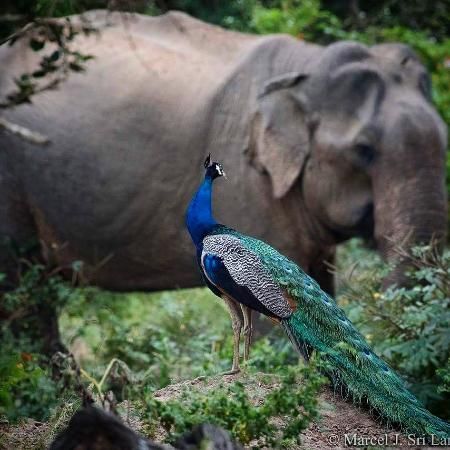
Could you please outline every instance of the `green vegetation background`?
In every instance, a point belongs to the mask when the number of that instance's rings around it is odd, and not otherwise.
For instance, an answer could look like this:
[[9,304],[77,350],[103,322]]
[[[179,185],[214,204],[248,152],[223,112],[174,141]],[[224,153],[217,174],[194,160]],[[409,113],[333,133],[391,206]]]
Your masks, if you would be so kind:
[[[83,383],[99,395],[111,389],[119,400],[139,401],[141,418],[148,422],[149,430],[161,423],[174,437],[196,421],[212,421],[228,428],[243,442],[263,436],[270,443],[275,434],[268,425],[268,419],[278,411],[295,410],[295,405],[283,403],[282,398],[290,398],[305,405],[303,412],[298,411],[285,437],[289,439],[303,429],[316,413],[314,399],[323,380],[302,368],[297,369],[297,360],[287,339],[277,330],[255,343],[249,367],[250,372],[262,372],[283,378],[279,393],[269,400],[264,411],[252,408],[241,387],[236,384],[232,394],[220,390],[207,398],[195,395],[188,401],[161,405],[151,396],[154,390],[175,382],[200,376],[216,374],[229,368],[231,357],[231,333],[228,315],[222,304],[205,289],[198,289],[146,294],[111,294],[91,288],[74,288],[57,277],[48,278],[48,268],[34,265],[23,275],[18,289],[2,295],[1,302],[14,312],[31,303],[50,299],[60,312],[60,324],[65,342],[76,353],[84,372]],[[417,396],[436,413],[447,418],[450,387],[449,349],[450,345],[450,251],[438,257],[428,248],[414,249],[415,269],[410,272],[412,287],[381,292],[381,279],[388,268],[371,252],[364,249],[359,241],[352,241],[340,250],[338,256],[339,300],[355,324],[360,327],[377,352],[401,373]],[[448,36],[450,11],[448,1],[424,2],[419,1],[401,2],[392,0],[361,2],[302,0],[232,0],[228,1],[172,0],[150,2],[134,1],[115,1],[115,7],[151,14],[158,14],[168,9],[183,10],[199,18],[228,28],[255,33],[288,33],[301,39],[323,44],[343,39],[352,39],[369,44],[384,42],[404,42],[415,49],[432,74],[434,102],[446,123],[450,125],[450,40]],[[13,423],[27,417],[58,422],[64,409],[80,403],[67,378],[64,385],[51,379],[48,361],[36,351],[33,341],[25,338],[18,343],[5,325],[0,331],[2,350],[0,357],[0,414]],[[65,15],[108,5],[102,0],[8,0],[0,5],[0,38],[5,37],[35,17]],[[111,361],[119,360],[102,387],[98,383]],[[291,383],[298,375],[309,381],[301,392]],[[257,424],[255,429],[248,429],[248,416]],[[447,167],[450,175],[450,158]]]

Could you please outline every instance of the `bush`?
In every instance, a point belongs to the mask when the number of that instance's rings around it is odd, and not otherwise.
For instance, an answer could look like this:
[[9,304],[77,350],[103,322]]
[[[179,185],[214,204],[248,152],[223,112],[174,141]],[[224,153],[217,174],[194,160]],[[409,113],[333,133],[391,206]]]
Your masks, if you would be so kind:
[[203,375],[225,371],[230,363],[232,355],[231,338],[232,334],[228,314],[220,301],[204,289],[193,289],[152,294],[112,294],[93,289],[84,289],[84,294],[65,308],[61,317],[61,326],[65,331],[65,339],[68,346],[81,345],[86,351],[80,355],[81,364],[96,375],[100,374],[111,359],[117,358],[125,362],[136,375],[145,376],[148,382],[155,388],[163,387],[171,383]]
[[347,38],[348,34],[343,30],[341,21],[333,14],[321,8],[319,0],[293,0],[291,1],[282,1],[279,7],[274,7],[268,8],[258,4],[254,7],[249,28],[253,31],[261,34],[274,33],[287,33],[305,40],[318,42],[326,44],[339,39]]
[[57,404],[59,400],[57,394],[57,385],[51,378],[48,369],[45,364],[39,362],[39,357],[38,355],[8,350],[3,346],[2,353],[0,357],[0,416],[5,416],[10,422],[15,422],[22,418],[27,417],[42,421],[46,420],[50,417],[52,410]]
[[448,18],[449,14],[449,5],[447,0],[437,0],[433,2],[426,2],[419,0],[411,0],[407,2],[400,2],[397,0],[384,0],[373,2],[342,2],[334,0],[323,0],[323,6],[338,15],[343,21],[346,29],[356,29],[363,30],[370,26],[376,26],[382,28],[397,26],[401,26],[416,31],[424,31],[438,39],[444,39],[448,36],[450,31]]
[[2,313],[6,319],[0,323],[0,337],[2,349],[0,357],[0,413],[13,423],[21,418],[28,417],[40,421],[46,420],[60,400],[58,383],[53,380],[50,371],[48,357],[40,354],[43,348],[42,333],[45,327],[39,314],[43,306],[60,311],[62,307],[75,300],[80,292],[62,279],[55,270],[27,259],[22,254],[18,259],[17,286],[12,289],[6,276],[0,276],[1,287],[0,300]]
[[44,323],[40,314],[44,311],[54,310],[59,312],[63,306],[69,303],[79,295],[79,291],[62,279],[58,270],[54,270],[41,264],[36,264],[21,257],[17,272],[17,285],[11,289],[10,282],[7,277],[0,273],[0,295],[1,313],[4,319],[0,323],[0,339],[3,343],[17,341],[20,345],[20,350],[32,353],[39,353],[44,351],[45,344],[43,340],[48,324]]
[[[251,402],[244,385],[238,381],[229,386],[205,392],[198,390],[185,391],[179,399],[162,402],[155,399],[149,391],[146,396],[144,412],[146,412],[150,425],[154,430],[161,425],[169,435],[167,439],[170,443],[197,424],[210,423],[224,428],[229,431],[233,437],[243,444],[248,444],[252,441],[258,441],[258,446],[280,447],[280,441],[292,441],[297,442],[302,431],[306,429],[310,422],[318,416],[318,393],[325,380],[317,371],[314,362],[306,366],[289,366],[284,369],[283,375],[269,377],[273,383],[274,379],[280,385],[270,392],[261,405],[255,405]],[[287,424],[283,429],[279,430],[272,420],[278,416],[286,416]],[[258,384],[257,378],[253,377],[248,384]]]

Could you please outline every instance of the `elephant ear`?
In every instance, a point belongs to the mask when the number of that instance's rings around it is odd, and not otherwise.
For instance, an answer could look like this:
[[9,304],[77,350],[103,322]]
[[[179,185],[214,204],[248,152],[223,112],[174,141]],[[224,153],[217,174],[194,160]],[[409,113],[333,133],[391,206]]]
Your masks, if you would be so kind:
[[251,163],[267,172],[271,179],[274,198],[281,198],[287,193],[301,172],[309,151],[311,126],[307,118],[307,97],[301,93],[301,85],[308,79],[307,75],[296,73],[290,73],[271,80],[266,84],[257,99],[257,106],[252,122],[250,152]]

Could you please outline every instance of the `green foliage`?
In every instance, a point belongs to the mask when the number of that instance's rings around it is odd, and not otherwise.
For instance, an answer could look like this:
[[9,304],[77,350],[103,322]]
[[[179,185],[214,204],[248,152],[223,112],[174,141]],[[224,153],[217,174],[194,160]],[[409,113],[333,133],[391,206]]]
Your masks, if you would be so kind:
[[445,378],[450,354],[450,336],[449,332],[450,320],[450,250],[445,251],[443,256],[438,255],[428,246],[413,249],[411,257],[411,270],[407,273],[412,286],[400,288],[392,287],[381,293],[381,280],[387,269],[380,261],[374,260],[369,266],[352,268],[352,276],[341,289],[340,301],[348,316],[363,333],[375,351],[402,375],[408,381],[413,392],[429,409],[442,416],[448,413],[448,396],[442,388],[439,392],[438,386],[442,383],[439,374]]
[[[171,442],[197,424],[210,423],[220,426],[230,431],[233,437],[243,444],[248,444],[252,441],[258,441],[258,445],[274,447],[290,441],[298,441],[300,434],[317,415],[318,393],[325,380],[317,371],[314,363],[305,367],[292,366],[285,369],[284,374],[276,377],[279,387],[274,388],[265,399],[262,405],[252,404],[244,385],[238,381],[227,387],[221,386],[213,391],[192,390],[184,392],[180,399],[162,402],[154,398],[151,393],[146,393],[145,406],[150,424],[154,429],[161,426],[165,429]],[[287,416],[287,423],[285,428],[278,430],[272,419],[278,416]],[[250,384],[256,384],[257,380],[251,379]]]
[[78,291],[64,281],[54,270],[21,257],[18,266],[17,287],[7,290],[9,281],[5,275],[0,274],[0,281],[4,292],[0,293],[1,313],[8,318],[1,322],[0,335],[2,350],[0,357],[0,414],[6,417],[10,421],[15,422],[24,417],[29,417],[38,420],[46,420],[58,402],[58,384],[52,379],[48,363],[48,359],[38,353],[42,350],[42,344],[38,330],[42,329],[42,319],[39,314],[40,309],[43,305],[58,310],[71,301],[78,295]]
[[253,10],[250,26],[251,30],[262,34],[271,33],[287,33],[308,40],[324,43],[328,43],[340,39],[346,38],[347,34],[343,31],[341,21],[333,14],[321,8],[319,0],[286,0],[281,2],[279,7],[267,8],[258,3]]
[[[176,381],[191,379],[200,375],[214,375],[229,369],[232,353],[232,335],[228,314],[222,303],[203,288],[148,295],[140,294],[116,295],[89,288],[74,289],[67,285],[62,292],[75,291],[65,298],[60,323],[64,339],[74,352],[81,363],[81,380],[85,390],[102,404],[111,390],[118,401],[127,400],[136,405],[140,403],[144,392],[151,405],[151,393],[156,389]],[[270,339],[266,337],[254,343],[248,369],[252,371],[268,371],[267,379],[284,379],[279,388],[271,394],[264,408],[253,406],[241,386],[234,386],[231,390],[224,388],[208,396],[197,395],[185,397],[180,404],[160,405],[160,413],[172,418],[164,419],[174,421],[171,437],[186,429],[193,420],[213,419],[226,426],[236,422],[233,432],[240,436],[249,436],[269,440],[275,431],[272,425],[265,427],[272,416],[292,414],[301,405],[301,412],[292,415],[285,433],[286,438],[296,436],[316,414],[316,396],[321,378],[314,375],[312,369],[296,369],[298,360],[287,339],[273,340],[281,334],[279,329]],[[13,422],[25,416],[43,420],[60,416],[65,411],[61,400],[71,396],[69,404],[74,405],[73,389],[78,390],[73,375],[57,383],[51,380],[43,360],[33,355],[32,363],[28,361],[28,353],[4,359],[0,358],[2,386],[1,395],[4,414]],[[41,268],[37,268],[22,279],[26,286],[39,286]],[[69,388],[64,397],[59,396],[62,383]],[[297,384],[298,376],[312,379]],[[16,340],[14,345],[21,349],[25,344]],[[62,419],[52,419],[60,428]],[[22,286],[20,291],[28,295],[29,291]],[[63,282],[56,278],[55,287]],[[49,431],[54,434],[55,430],[51,424]]]
[[43,19],[36,19],[28,24],[25,33],[23,30],[12,34],[8,40],[10,46],[18,40],[27,38],[29,47],[34,51],[42,54],[39,65],[30,72],[26,72],[14,80],[17,89],[8,94],[5,101],[0,102],[0,108],[7,108],[24,103],[30,103],[33,95],[56,87],[65,80],[70,72],[84,72],[87,60],[93,59],[91,55],[81,53],[72,47],[73,42],[76,36],[81,33],[88,35],[96,31],[89,23],[85,22],[75,26],[69,17],[65,20]]
[[4,342],[12,342],[16,339],[20,346],[20,350],[28,352],[43,352],[43,345],[41,332],[46,324],[42,323],[41,313],[50,309],[58,311],[65,305],[73,300],[79,295],[79,291],[75,289],[58,274],[58,270],[53,270],[40,264],[35,264],[22,258],[18,271],[17,284],[12,290],[9,285],[10,281],[4,274],[0,274],[0,288],[5,292],[0,292],[1,314],[8,319],[0,322],[0,339]]
[[39,359],[38,355],[6,349],[4,340],[3,345],[2,353],[0,357],[0,416],[6,417],[9,421],[14,422],[23,417],[31,417],[37,420],[43,421],[49,418],[52,409],[58,403],[56,383],[51,378],[47,368],[43,363],[39,363]]
[[438,391],[442,393],[450,393],[450,358],[449,358],[445,367],[437,370],[436,374],[437,373],[441,380],[441,383],[439,387],[438,386]]
[[[153,294],[112,294],[89,288],[78,291],[78,296],[71,299],[63,309],[60,322],[66,344],[74,350],[83,367],[95,376],[100,376],[106,366],[115,357],[127,364],[133,374],[155,388],[163,387],[171,383],[226,371],[229,367],[232,356],[232,335],[229,316],[222,302],[205,289],[191,289]],[[253,343],[250,365],[260,371],[272,372],[291,364],[296,364],[297,359],[281,330],[275,328],[270,336]]]
[[165,386],[170,383],[227,369],[232,353],[229,317],[222,303],[204,289],[196,289],[167,292],[152,295],[136,294],[123,295],[103,292],[93,289],[83,289],[83,294],[66,306],[60,320],[61,328],[65,330],[66,342],[69,346],[79,346],[87,350],[80,353],[81,363],[95,375],[100,373],[112,358],[117,358],[125,362],[136,375],[143,376],[156,388]]
[[[12,28],[8,27],[9,24],[14,27],[26,25],[32,18],[59,17],[80,13],[90,9],[103,8],[107,7],[107,0],[17,0],[4,0],[0,6],[0,38],[6,35],[6,32],[11,32]],[[8,18],[8,14],[13,16]]]
[[298,357],[295,351],[293,351],[292,345],[281,330],[275,328],[270,337],[265,337],[258,340],[252,345],[250,356],[249,365],[253,370],[265,373],[282,373],[289,365],[297,365]]
[[410,29],[413,31],[424,31],[428,34],[438,39],[444,39],[449,35],[450,29],[448,18],[450,5],[447,0],[439,0],[432,2],[425,2],[421,0],[411,0],[407,2],[401,2],[397,0],[368,1],[362,2],[341,2],[334,0],[324,0],[323,4],[325,8],[329,9],[338,15],[343,21],[346,29],[353,29],[364,30],[371,26],[383,28],[399,26]]
[[[206,375],[215,375],[229,369],[232,353],[232,336],[228,313],[221,302],[205,289],[193,289],[146,295],[141,294],[113,295],[86,288],[83,295],[65,306],[61,319],[61,325],[68,343],[77,354],[76,348],[82,343],[90,349],[83,355],[78,355],[83,367],[83,380],[95,387],[101,384],[103,394],[111,389],[119,401],[126,399],[136,405],[140,403],[144,392],[148,403],[139,416],[150,428],[165,424],[173,439],[192,425],[207,420],[229,428],[231,423],[235,423],[233,431],[236,436],[250,436],[269,439],[276,430],[266,426],[270,418],[277,415],[291,414],[302,404],[302,414],[293,416],[285,433],[287,437],[297,436],[299,431],[315,415],[316,389],[321,378],[313,377],[313,369],[295,370],[298,360],[287,339],[275,340],[281,333],[274,333],[272,339],[266,338],[256,341],[253,346],[248,371],[269,371],[268,379],[278,378],[285,380],[277,391],[271,394],[264,408],[252,406],[241,385],[214,390],[214,394],[191,393],[179,401],[161,403],[154,400],[152,396],[153,391],[170,383]],[[130,372],[120,376],[111,369],[110,358],[120,358],[119,367],[126,363]],[[297,377],[311,375],[311,381],[297,385],[294,381],[294,371]]]
[[2,294],[2,309],[7,312],[11,313],[31,306],[35,306],[44,303],[50,303],[54,308],[59,308],[69,302],[74,295],[77,295],[73,288],[59,276],[48,272],[45,266],[38,264],[32,264],[20,275],[18,285],[13,289]]

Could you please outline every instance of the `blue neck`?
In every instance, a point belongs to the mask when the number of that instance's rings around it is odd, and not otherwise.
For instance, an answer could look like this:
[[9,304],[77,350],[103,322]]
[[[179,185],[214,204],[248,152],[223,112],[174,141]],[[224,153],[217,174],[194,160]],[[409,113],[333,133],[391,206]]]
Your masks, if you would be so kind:
[[212,186],[213,180],[209,177],[205,177],[204,180],[190,202],[187,212],[186,223],[188,230],[194,243],[197,247],[201,246],[203,239],[217,224],[212,215],[211,204]]

